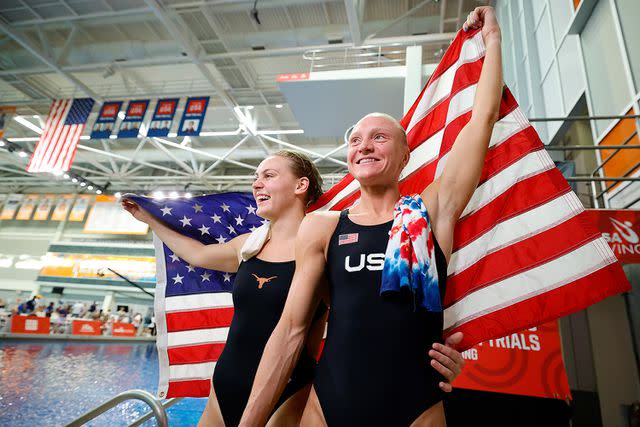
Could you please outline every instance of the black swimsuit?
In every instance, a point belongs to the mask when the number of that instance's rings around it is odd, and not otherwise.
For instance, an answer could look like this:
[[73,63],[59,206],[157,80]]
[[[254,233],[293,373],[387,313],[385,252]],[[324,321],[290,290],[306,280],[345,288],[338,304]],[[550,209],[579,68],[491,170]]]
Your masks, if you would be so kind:
[[[254,257],[240,264],[235,280],[233,291],[234,314],[224,349],[218,360],[213,377],[213,385],[225,424],[229,427],[238,425],[249,397],[255,375],[265,346],[282,313],[295,269],[295,262],[268,262]],[[276,408],[302,388],[312,382],[316,364],[315,360],[307,351],[303,351]],[[323,303],[316,313],[316,319],[322,316],[326,308]]]
[[[431,313],[421,309],[414,310],[411,295],[398,295],[392,298],[379,296],[384,257],[392,222],[370,226],[357,225],[348,218],[348,211],[343,211],[329,244],[327,259],[327,273],[331,290],[331,307],[326,342],[316,373],[314,386],[328,426],[408,426],[426,410],[443,398],[438,383],[444,378],[431,367],[428,352],[433,342],[442,342],[443,313]],[[446,277],[446,258],[435,241],[437,268],[440,279],[440,289],[443,296]]]

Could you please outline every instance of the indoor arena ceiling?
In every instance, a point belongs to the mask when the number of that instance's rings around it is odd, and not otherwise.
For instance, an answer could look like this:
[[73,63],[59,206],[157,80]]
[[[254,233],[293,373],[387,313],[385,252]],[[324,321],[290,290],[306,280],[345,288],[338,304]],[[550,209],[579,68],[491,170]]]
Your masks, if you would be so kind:
[[[91,96],[99,102],[114,100],[151,99],[150,111],[156,99],[164,97],[211,96],[209,107],[200,137],[182,137],[88,140],[89,128],[96,119],[98,107],[94,106],[71,171],[111,191],[181,190],[185,188],[204,192],[248,190],[257,164],[268,154],[282,148],[299,148],[314,158],[329,185],[346,172],[343,137],[312,138],[305,136],[276,81],[276,75],[314,71],[308,54],[314,50],[317,56],[363,58],[383,44],[396,47],[395,65],[403,65],[404,46],[423,45],[423,63],[436,63],[470,10],[484,1],[465,0],[199,0],[1,0],[0,5],[0,105],[16,105],[18,120],[10,120],[0,152],[0,192],[73,192],[79,189],[69,180],[49,174],[29,174],[25,170],[28,157],[18,156],[19,151],[32,152],[53,99]],[[311,98],[306,108],[315,108]],[[376,66],[382,66],[379,54]],[[372,66],[361,60],[362,67]]]

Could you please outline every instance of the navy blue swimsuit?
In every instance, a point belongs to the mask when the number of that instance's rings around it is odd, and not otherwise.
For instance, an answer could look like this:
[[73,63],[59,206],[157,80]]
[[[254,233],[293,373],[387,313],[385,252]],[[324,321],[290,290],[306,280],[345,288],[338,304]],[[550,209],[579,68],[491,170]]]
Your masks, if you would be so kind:
[[[238,425],[248,400],[254,379],[264,348],[282,313],[295,269],[295,262],[268,262],[254,257],[240,264],[235,280],[233,291],[234,314],[224,349],[218,360],[213,377],[213,385],[225,424],[229,427]],[[304,350],[274,411],[286,400],[313,380],[316,364],[314,357]],[[319,319],[327,308],[321,303],[313,320]]]
[[[348,218],[348,211],[343,211],[329,244],[327,259],[327,268],[331,297],[331,306],[326,343],[317,368],[314,386],[328,426],[408,426],[426,410],[441,400],[443,393],[437,384],[444,379],[430,364],[429,350],[433,342],[442,342],[443,314],[414,309],[411,295],[379,296],[384,257],[392,222],[370,226],[357,225]],[[435,242],[437,266],[440,282],[441,295],[443,295],[446,278],[446,260],[440,246]]]

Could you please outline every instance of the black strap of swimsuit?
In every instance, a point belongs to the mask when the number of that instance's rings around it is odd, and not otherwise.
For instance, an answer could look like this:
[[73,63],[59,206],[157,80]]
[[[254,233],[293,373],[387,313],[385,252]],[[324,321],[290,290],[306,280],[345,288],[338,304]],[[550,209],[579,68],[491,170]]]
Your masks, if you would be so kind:
[[340,212],[340,219],[344,219],[348,217],[349,211],[349,209],[345,209]]

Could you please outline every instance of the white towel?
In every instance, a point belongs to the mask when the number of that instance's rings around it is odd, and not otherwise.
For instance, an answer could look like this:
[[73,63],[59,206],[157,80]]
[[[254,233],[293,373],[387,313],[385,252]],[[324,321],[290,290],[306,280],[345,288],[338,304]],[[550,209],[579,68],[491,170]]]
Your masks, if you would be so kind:
[[241,249],[241,257],[243,261],[247,261],[259,253],[269,238],[270,224],[271,223],[267,222],[253,231],[252,231],[247,239]]

